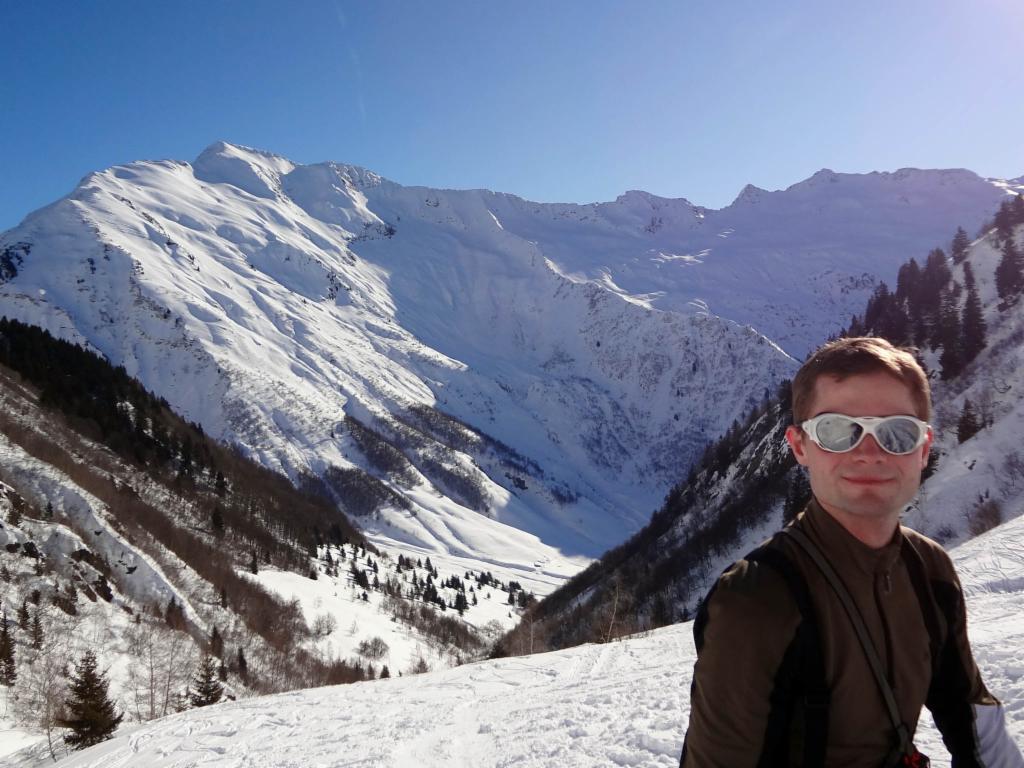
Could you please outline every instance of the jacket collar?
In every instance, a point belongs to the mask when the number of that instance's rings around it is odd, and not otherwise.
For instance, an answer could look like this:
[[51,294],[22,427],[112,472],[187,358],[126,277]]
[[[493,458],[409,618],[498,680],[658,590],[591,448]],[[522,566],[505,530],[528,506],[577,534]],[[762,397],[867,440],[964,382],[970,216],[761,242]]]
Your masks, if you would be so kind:
[[880,549],[874,549],[868,546],[851,534],[812,497],[802,516],[803,526],[816,541],[828,558],[839,567],[847,563],[868,574],[887,573],[899,557],[903,536],[901,529],[898,525],[891,541]]

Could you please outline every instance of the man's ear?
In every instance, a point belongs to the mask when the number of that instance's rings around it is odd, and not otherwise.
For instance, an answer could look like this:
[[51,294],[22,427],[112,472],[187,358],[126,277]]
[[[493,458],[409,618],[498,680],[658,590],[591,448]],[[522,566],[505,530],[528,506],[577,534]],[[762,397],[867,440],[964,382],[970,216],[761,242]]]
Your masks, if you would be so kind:
[[934,433],[931,427],[929,427],[925,441],[921,449],[921,470],[923,471],[927,465],[930,453],[930,449],[934,440]]
[[785,439],[798,463],[803,466],[807,465],[806,447],[804,443],[804,434],[802,429],[795,425],[791,425],[787,427],[785,434]]

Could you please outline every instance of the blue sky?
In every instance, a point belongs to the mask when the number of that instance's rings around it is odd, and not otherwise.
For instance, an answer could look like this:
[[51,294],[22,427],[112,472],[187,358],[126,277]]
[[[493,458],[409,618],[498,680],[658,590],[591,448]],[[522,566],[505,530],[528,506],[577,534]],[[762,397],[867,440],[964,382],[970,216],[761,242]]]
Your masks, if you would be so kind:
[[350,0],[283,2],[236,0],[126,2],[111,0],[0,0],[0,181],[0,230],[13,226],[29,212],[68,193],[86,172],[137,159],[191,159],[216,139],[272,150],[300,163],[334,160],[362,165],[401,183],[445,187],[485,187],[543,201],[586,202],[612,199],[627,189],[640,189],[717,208],[728,204],[747,182],[771,189],[787,187],[825,166],[846,173],[914,167],[967,167],[984,175],[1015,176],[1024,172],[1024,68],[1019,60],[1024,39],[1024,4],[1017,0],[892,0],[756,2],[737,0],[502,2],[495,0]]

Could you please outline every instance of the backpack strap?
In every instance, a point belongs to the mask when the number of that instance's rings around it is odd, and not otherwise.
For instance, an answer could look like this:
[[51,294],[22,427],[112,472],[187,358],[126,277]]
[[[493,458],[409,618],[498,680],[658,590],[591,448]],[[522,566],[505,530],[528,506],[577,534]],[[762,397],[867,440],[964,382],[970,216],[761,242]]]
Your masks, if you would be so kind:
[[915,592],[929,638],[930,651],[932,663],[932,675],[934,680],[939,666],[945,639],[938,616],[937,602],[927,578],[925,565],[921,554],[908,538],[904,536],[900,550],[900,555],[907,570],[910,581]]
[[900,715],[894,694],[884,672],[882,663],[868,633],[864,620],[838,575],[816,545],[800,531],[793,528],[786,528],[780,532],[789,536],[811,559],[826,578],[839,600],[848,616],[862,647],[884,701],[898,740],[898,757],[912,756],[915,752],[908,729]]
[[[795,717],[797,704],[802,712],[802,723],[774,722],[768,724],[768,730],[777,734],[789,734],[795,743],[789,744],[789,749],[802,751],[802,761],[798,762],[806,768],[824,767],[827,738],[830,693],[825,680],[825,670],[819,626],[806,580],[783,551],[772,545],[774,539],[749,553],[744,559],[749,562],[764,563],[783,578],[798,608],[802,620],[797,632],[796,647],[800,654],[794,659],[795,673],[793,696],[798,698],[786,706],[771,708],[779,720]],[[783,758],[787,763],[794,762],[788,754]],[[761,759],[767,765],[777,764]]]

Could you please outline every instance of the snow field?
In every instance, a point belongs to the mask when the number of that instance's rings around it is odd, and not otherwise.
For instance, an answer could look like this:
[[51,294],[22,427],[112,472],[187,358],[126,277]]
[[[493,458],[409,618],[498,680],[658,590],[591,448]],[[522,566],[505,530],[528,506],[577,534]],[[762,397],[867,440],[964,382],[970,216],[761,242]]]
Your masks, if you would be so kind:
[[[587,645],[556,652],[486,661],[428,674],[301,691],[217,705],[155,721],[60,762],[61,768],[339,768],[345,767],[386,768],[591,768],[630,766],[637,768],[675,768],[688,719],[688,694],[695,654],[690,622],[603,645]],[[968,596],[969,626],[974,652],[990,690],[1005,704],[1009,733],[1024,748],[1024,558],[1018,545],[1024,535],[1024,517],[1020,517],[954,550],[953,556]],[[925,711],[915,742],[931,758],[936,768],[951,767],[939,735]],[[26,751],[9,758],[11,768],[42,768]]]

